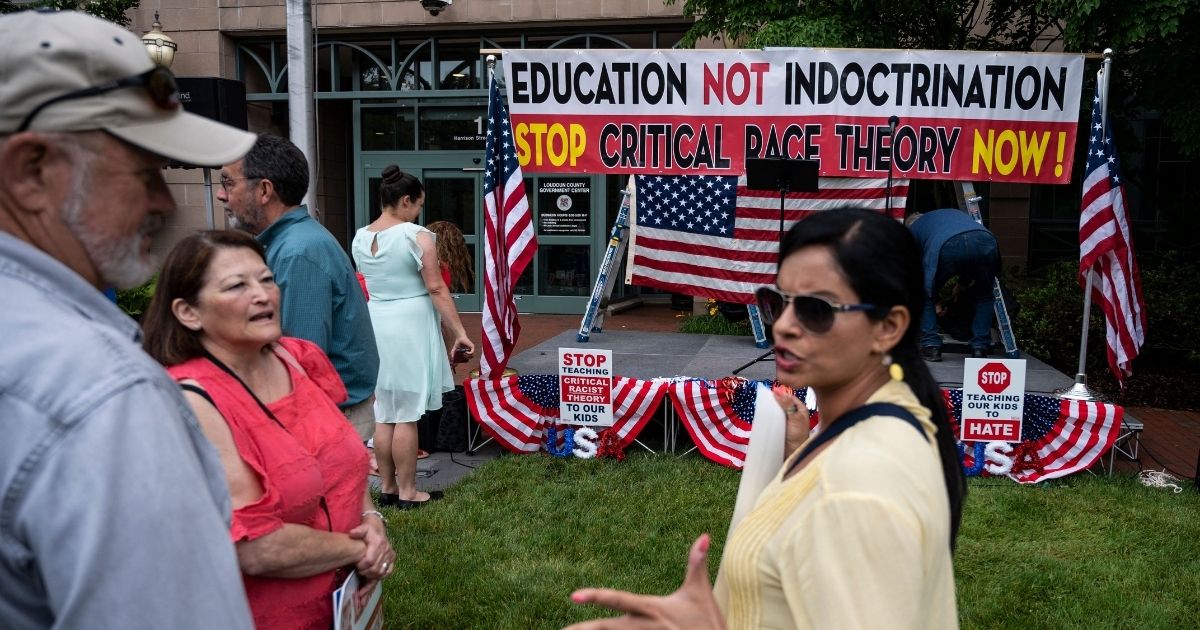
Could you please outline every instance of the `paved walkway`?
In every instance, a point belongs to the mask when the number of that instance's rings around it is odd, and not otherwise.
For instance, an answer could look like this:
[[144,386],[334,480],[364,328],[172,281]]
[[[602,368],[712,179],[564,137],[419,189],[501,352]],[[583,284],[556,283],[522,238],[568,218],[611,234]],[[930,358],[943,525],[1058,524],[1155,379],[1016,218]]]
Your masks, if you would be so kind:
[[[1117,456],[1116,470],[1123,472],[1168,468],[1178,475],[1192,477],[1196,474],[1197,459],[1200,455],[1200,413],[1131,406],[1126,412],[1144,423],[1138,462]],[[521,354],[558,336],[556,343],[571,343],[582,319],[577,315],[523,315],[520,320],[522,331],[513,356],[521,356],[520,362],[541,366],[545,358]],[[421,490],[442,489],[456,482],[480,464],[500,455],[501,451],[492,443],[470,456],[460,453],[434,453],[429,459],[419,462],[419,469],[424,476],[418,480]],[[672,311],[668,304],[646,304],[606,318],[605,332],[633,331],[640,332],[674,333],[678,331],[680,312]],[[962,357],[948,352],[946,361],[931,365],[935,377],[945,385],[961,386]],[[1031,364],[1028,379],[1047,381],[1045,391],[1073,382],[1070,378],[1038,362]],[[464,324],[475,343],[479,345],[480,315],[468,313],[463,315]],[[770,363],[762,363],[742,374],[749,378],[766,378],[770,376]],[[479,367],[476,359],[459,368],[458,380],[466,379],[469,370]],[[604,334],[596,337],[597,347],[606,347]],[[751,353],[759,353],[749,344]]]
[[[680,318],[684,313],[671,310],[669,304],[644,304],[605,318],[604,331],[678,332]],[[581,315],[522,315],[520,319],[521,333],[514,351],[515,356],[565,331],[578,331],[582,319]],[[471,339],[479,348],[481,328],[479,313],[464,313],[461,317]],[[476,358],[459,368],[458,379],[461,383],[470,371],[479,367],[478,352]]]
[[1117,457],[1116,471],[1135,472],[1141,469],[1162,470],[1166,468],[1175,476],[1194,478],[1200,471],[1200,412],[1173,410],[1148,407],[1130,407],[1126,410],[1143,422],[1145,426],[1140,442],[1139,462]]
[[[418,461],[418,488],[425,491],[443,489],[456,483],[478,466],[505,453],[493,441],[472,454],[435,452],[427,459]],[[603,330],[612,332],[628,330],[633,331],[673,333],[678,331],[678,318],[685,313],[670,310],[670,304],[645,304],[605,318]],[[521,315],[521,331],[513,356],[518,355],[565,331],[578,331],[582,318],[578,315]],[[479,313],[465,313],[460,316],[470,337],[478,349],[480,345],[481,322]],[[461,383],[471,371],[479,368],[478,351],[475,358],[458,368],[455,379]],[[373,485],[377,482],[373,476]]]

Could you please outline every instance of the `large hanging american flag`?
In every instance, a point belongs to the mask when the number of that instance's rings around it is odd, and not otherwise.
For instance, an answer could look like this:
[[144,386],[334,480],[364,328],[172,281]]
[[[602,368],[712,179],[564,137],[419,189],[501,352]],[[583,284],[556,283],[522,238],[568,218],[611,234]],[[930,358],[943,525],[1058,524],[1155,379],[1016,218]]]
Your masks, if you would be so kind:
[[484,303],[481,310],[482,336],[481,375],[485,378],[502,374],[520,331],[514,292],[517,281],[537,250],[537,242],[521,170],[516,156],[507,108],[494,75],[491,79],[485,153],[486,165],[484,173],[485,236],[484,243]]
[[[556,424],[559,418],[559,383],[557,375],[507,376],[500,379],[471,379],[464,382],[468,404],[475,419],[487,434],[495,439],[503,447],[514,452],[536,452],[541,449],[544,431],[548,425]],[[623,448],[632,443],[658,408],[667,390],[668,382],[659,380],[644,380],[614,376],[612,393],[614,420],[613,428]]]
[[[746,189],[744,176],[666,176],[646,175],[637,177],[630,283],[685,294],[747,304],[754,303],[753,292],[761,285],[774,283],[778,256],[780,201],[778,192]],[[787,193],[784,205],[785,230],[809,214],[845,206],[868,207],[902,219],[908,191],[908,179],[893,181],[889,208],[886,178],[821,178],[819,193]]]
[[1127,218],[1124,189],[1120,181],[1118,160],[1109,125],[1104,117],[1100,86],[1102,79],[1097,75],[1097,94],[1093,102],[1086,174],[1083,186],[1082,209],[1080,220],[1080,284],[1085,287],[1087,278],[1091,273],[1093,300],[1100,305],[1107,323],[1106,342],[1109,367],[1119,382],[1131,374],[1131,363],[1143,345],[1147,319],[1129,223]]

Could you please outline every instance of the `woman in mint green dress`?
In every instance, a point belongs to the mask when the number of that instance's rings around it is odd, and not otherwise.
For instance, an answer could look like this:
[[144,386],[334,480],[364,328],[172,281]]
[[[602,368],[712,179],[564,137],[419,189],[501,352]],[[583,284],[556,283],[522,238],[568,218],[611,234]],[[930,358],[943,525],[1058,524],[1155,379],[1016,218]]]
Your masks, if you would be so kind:
[[374,448],[381,480],[381,503],[406,509],[418,507],[441,496],[416,490],[416,467],[418,438],[416,422],[426,411],[441,408],[443,393],[454,388],[450,361],[442,335],[442,328],[453,338],[452,350],[465,349],[468,356],[474,352],[474,345],[468,338],[439,269],[434,234],[415,223],[425,200],[424,186],[417,178],[392,165],[383,170],[380,191],[382,216],[357,232],[352,243],[352,254],[359,271],[364,275],[369,294],[368,304],[380,357],[380,371],[376,387]]

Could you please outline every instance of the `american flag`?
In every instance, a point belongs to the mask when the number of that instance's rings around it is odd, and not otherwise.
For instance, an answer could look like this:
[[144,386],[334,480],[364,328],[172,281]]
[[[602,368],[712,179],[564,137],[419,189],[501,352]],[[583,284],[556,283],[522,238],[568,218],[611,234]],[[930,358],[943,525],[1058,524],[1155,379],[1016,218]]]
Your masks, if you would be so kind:
[[[664,395],[669,393],[678,419],[687,431],[699,452],[710,461],[736,469],[743,467],[754,417],[756,382],[735,378],[716,380],[683,378],[642,380],[618,376],[614,378],[614,427],[623,448],[634,441],[658,408]],[[1022,440],[1013,454],[1028,453],[1018,459],[1009,478],[1027,484],[1062,477],[1091,467],[1114,445],[1122,426],[1124,409],[1108,403],[1063,400],[1040,394],[1026,394],[1022,424]],[[558,375],[524,375],[494,380],[472,379],[465,382],[468,405],[483,430],[511,452],[526,453],[542,450],[545,429],[558,421]],[[962,415],[962,389],[943,390],[955,434]],[[966,445],[964,466],[973,464],[970,445]],[[794,392],[803,399],[803,390]]]
[[[1032,483],[1065,476],[1091,467],[1113,446],[1122,425],[1124,408],[1105,403],[1062,400],[1046,395],[1026,394],[1020,446],[1034,454],[1017,463],[1009,477],[1020,483]],[[754,416],[754,387],[729,382],[733,379],[718,381],[690,379],[673,382],[670,391],[676,412],[700,453],[712,462],[739,469],[743,466]],[[943,390],[956,434],[962,408],[962,389]]]
[[1106,342],[1109,367],[1120,383],[1131,374],[1131,363],[1143,344],[1147,318],[1126,210],[1124,189],[1120,180],[1118,159],[1111,135],[1111,129],[1104,117],[1100,92],[1101,78],[1097,77],[1097,94],[1093,102],[1087,164],[1084,182],[1080,223],[1080,285],[1086,286],[1087,275],[1091,273],[1093,300],[1099,304],[1107,322]]
[[[1112,447],[1120,431],[1124,412],[1122,407],[1104,403],[1066,400],[1039,394],[1026,394],[1022,423],[1022,444],[1037,456],[1018,460],[1009,477],[1021,483],[1032,483],[1062,477],[1091,467]],[[948,401],[956,434],[958,424],[961,420],[962,389],[944,390]]]
[[[678,293],[746,304],[754,303],[753,292],[762,285],[774,283],[778,256],[780,203],[778,192],[747,189],[744,176],[667,176],[645,175],[637,177],[630,283],[655,287]],[[809,214],[847,205],[887,211],[892,217],[903,218],[909,180],[893,181],[890,209],[887,203],[887,178],[827,178],[820,180],[820,193],[788,193],[785,199],[785,230]]]
[[502,374],[520,332],[517,310],[513,291],[520,276],[537,251],[537,243],[522,174],[514,148],[508,111],[494,76],[491,81],[485,152],[486,166],[484,174],[485,235],[484,246],[484,304],[482,310],[482,336],[481,375],[485,378]]
[[[468,404],[475,419],[487,434],[495,439],[503,447],[514,452],[536,452],[542,448],[543,434],[548,425],[556,424],[559,418],[559,383],[557,375],[525,375],[505,377],[500,379],[471,379],[464,382]],[[662,380],[644,380],[614,376],[612,393],[614,417],[613,427],[623,447],[632,443],[658,408],[669,384]]]
[[[754,418],[757,382],[734,378],[727,378],[722,380],[688,379],[675,380],[671,386],[672,403],[679,419],[691,437],[698,451],[713,462],[737,469],[743,468]],[[804,400],[804,391],[795,391],[797,395]]]

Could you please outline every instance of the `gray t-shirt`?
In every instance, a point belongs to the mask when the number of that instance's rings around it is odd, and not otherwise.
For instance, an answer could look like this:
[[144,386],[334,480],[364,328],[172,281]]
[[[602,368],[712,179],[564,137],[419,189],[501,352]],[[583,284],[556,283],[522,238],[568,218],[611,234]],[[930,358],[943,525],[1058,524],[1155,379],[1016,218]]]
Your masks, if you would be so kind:
[[135,323],[69,268],[34,247],[0,232],[0,462],[0,627],[8,629],[43,628],[252,628],[252,623],[229,530],[230,502],[221,464],[175,384],[140,347],[140,332]]

